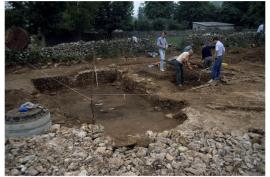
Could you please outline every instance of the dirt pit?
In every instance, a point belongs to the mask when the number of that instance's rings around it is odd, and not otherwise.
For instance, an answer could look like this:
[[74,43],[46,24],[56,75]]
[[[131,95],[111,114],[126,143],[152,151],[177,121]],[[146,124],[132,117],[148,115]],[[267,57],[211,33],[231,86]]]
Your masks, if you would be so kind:
[[[192,70],[192,71],[185,68],[183,68],[184,70],[183,75],[184,81],[184,85],[182,90],[187,90],[195,86],[198,86],[206,83],[211,79],[210,76],[210,70],[206,70],[202,68],[199,68],[195,70]],[[156,68],[149,68],[145,66],[137,70],[139,71],[135,72],[142,77],[150,77],[156,80],[167,80],[171,82],[171,83],[175,85],[176,83],[176,75],[174,67],[171,66],[167,67],[166,71],[164,72],[160,72],[159,68],[155,67]],[[198,67],[198,65],[195,66]]]
[[[61,124],[70,127],[79,127],[84,123],[92,123],[94,114],[94,120],[96,124],[100,124],[104,126],[106,134],[115,137],[130,135],[144,134],[146,131],[151,130],[157,132],[172,129],[182,123],[187,119],[186,115],[181,112],[183,105],[182,101],[177,102],[169,100],[163,100],[152,95],[152,94],[140,93],[134,92],[141,89],[138,84],[131,89],[125,87],[132,85],[133,80],[129,80],[128,85],[119,75],[118,71],[113,70],[106,71],[102,70],[97,73],[99,80],[99,84],[97,87],[95,80],[95,76],[92,71],[83,72],[77,75],[73,75],[52,77],[48,77],[32,79],[32,83],[37,91],[31,94],[26,93],[21,90],[13,91],[6,91],[6,98],[13,98],[6,100],[6,108],[12,108],[17,107],[23,103],[15,98],[22,94],[29,101],[43,105],[49,109],[52,116],[52,120],[54,124]],[[66,88],[54,80],[59,81],[72,89]],[[91,93],[93,93],[92,101],[93,113],[91,107]]]
[[[98,87],[94,87],[93,90],[94,94],[93,99],[95,122],[104,126],[105,127],[105,131],[108,135],[113,136],[142,134],[148,130],[157,131],[161,131],[174,128],[184,121],[182,117],[174,118],[168,118],[164,115],[170,111],[168,110],[164,110],[160,107],[153,105],[142,96],[134,94],[127,94],[119,88],[119,86],[112,84],[105,84]],[[90,101],[80,96],[76,93],[70,90],[66,90],[57,91],[50,95],[44,94],[40,95],[39,99],[51,110],[54,123],[64,124],[71,127],[79,126],[83,123],[92,123],[92,113],[90,105]],[[76,90],[90,98],[91,96],[92,86],[88,86],[83,88],[76,88]]]

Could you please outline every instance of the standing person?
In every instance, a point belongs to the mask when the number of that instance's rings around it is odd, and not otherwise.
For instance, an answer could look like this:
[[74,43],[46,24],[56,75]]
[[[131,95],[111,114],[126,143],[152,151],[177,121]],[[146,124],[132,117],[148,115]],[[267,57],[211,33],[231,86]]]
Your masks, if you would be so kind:
[[258,28],[256,33],[255,40],[255,44],[258,45],[261,35],[264,33],[264,25],[262,21]]
[[164,30],[161,34],[161,35],[157,40],[157,46],[159,47],[160,61],[160,71],[165,71],[164,68],[165,52],[165,51],[168,47],[168,44],[165,37],[166,36],[166,32]]
[[218,37],[215,36],[213,39],[213,40],[215,43],[215,60],[213,65],[212,68],[211,80],[208,82],[211,83],[214,81],[216,81],[220,80],[220,73],[223,57],[225,53],[225,49],[224,45],[220,42]]
[[202,48],[202,59],[204,68],[211,68],[212,62],[212,56],[211,49],[213,49],[216,47],[214,46],[207,45],[203,43],[201,44]]
[[177,57],[177,58],[170,61],[170,63],[174,65],[175,66],[176,76],[176,85],[180,87],[184,86],[183,85],[184,80],[183,69],[183,65],[187,65],[187,66],[191,71],[192,69],[192,68],[189,61],[193,53],[193,51],[191,50],[187,51],[189,52],[184,52]]

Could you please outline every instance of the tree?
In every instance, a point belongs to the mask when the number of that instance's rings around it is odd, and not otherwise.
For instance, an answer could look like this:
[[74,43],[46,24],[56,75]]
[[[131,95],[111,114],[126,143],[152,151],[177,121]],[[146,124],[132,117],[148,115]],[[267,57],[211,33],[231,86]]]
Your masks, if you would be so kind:
[[62,19],[58,26],[60,30],[61,29],[65,31],[73,32],[77,32],[79,34],[88,29],[90,29],[94,27],[94,22],[97,11],[97,9],[100,3],[98,2],[84,2],[86,1],[81,2],[77,1],[79,2],[66,2],[65,9],[62,13]]
[[216,8],[212,3],[208,2],[200,1],[202,2],[191,1],[189,2],[179,2],[177,5],[175,13],[175,19],[180,23],[188,23],[190,27],[194,21],[215,21],[217,18],[217,12]]
[[173,18],[174,10],[175,6],[174,2],[166,1],[158,1],[154,2],[152,1],[148,1],[144,3],[146,4],[145,5],[143,11],[146,17],[150,19],[163,18]]
[[95,28],[98,29],[104,30],[106,31],[109,38],[113,35],[112,34],[113,30],[118,29],[128,30],[132,29],[132,20],[133,2],[126,1],[116,2],[117,1],[112,2],[104,1],[105,2],[101,2],[96,14],[95,21]]
[[19,1],[21,2],[12,1],[6,3],[5,10],[5,25],[6,29],[14,25],[19,26],[25,29],[31,34],[37,34],[39,28],[44,35],[57,34],[63,32],[75,32],[79,34],[87,30],[94,29],[105,30],[110,38],[114,29],[131,30],[135,28],[141,30],[150,30],[154,26],[155,29],[178,29],[187,26],[191,27],[192,22],[197,21],[218,21],[232,23],[236,25],[247,27],[255,27],[259,25],[260,21],[264,21],[265,17],[265,2],[260,1],[254,2],[223,2],[221,7],[213,5],[214,3],[204,1],[198,2],[164,2],[144,2],[139,8],[138,16],[137,20],[132,19],[133,3],[132,1],[111,2],[107,1],[85,2],[65,2]]
[[220,20],[225,22],[232,23],[236,25],[242,25],[242,16],[248,11],[249,3],[250,2],[224,2],[221,9],[220,14]]
[[220,20],[231,23],[235,24],[237,26],[252,27],[256,27],[254,26],[259,25],[259,22],[264,20],[265,16],[265,2],[261,2],[259,1],[257,2],[224,2],[221,9],[220,16]]
[[140,20],[146,18],[144,12],[144,8],[142,2],[138,10],[138,20]]
[[23,28],[25,28],[26,18],[25,20],[24,9],[25,11],[24,3],[20,2],[7,2],[8,4],[5,9],[5,28],[7,29],[13,26],[19,26]]
[[159,31],[167,29],[166,28],[167,22],[166,24],[166,19],[160,18],[156,18],[158,19],[153,20],[152,25],[153,29]]
[[138,17],[136,21],[136,24],[135,29],[141,31],[147,31],[151,30],[152,26],[151,21],[147,18],[145,14],[144,9],[145,8],[144,3],[141,3],[139,8],[138,11]]
[[31,33],[37,33],[39,29],[40,29],[42,33],[47,34],[51,32],[56,29],[58,23],[60,22],[61,18],[61,13],[64,8],[64,4],[60,2],[38,2],[32,1],[30,2],[25,2],[26,7],[25,12],[25,17],[28,23],[28,28]]
[[152,25],[150,21],[148,19],[144,18],[142,19],[138,19],[136,22],[136,30],[143,31],[148,31],[152,29]]
[[25,28],[31,33],[37,33],[39,29],[40,29],[42,33],[46,34],[54,30],[61,19],[61,13],[65,4],[61,2],[43,2],[27,1],[24,1],[20,2],[9,2],[10,4],[10,9],[7,9],[6,11],[8,15],[6,17],[9,24],[7,25],[16,25],[21,26]]
[[257,1],[259,2],[250,2],[250,4],[247,12],[243,18],[242,21],[246,23],[249,27],[255,27],[261,23],[263,22],[264,24],[265,16],[265,2],[261,1]]

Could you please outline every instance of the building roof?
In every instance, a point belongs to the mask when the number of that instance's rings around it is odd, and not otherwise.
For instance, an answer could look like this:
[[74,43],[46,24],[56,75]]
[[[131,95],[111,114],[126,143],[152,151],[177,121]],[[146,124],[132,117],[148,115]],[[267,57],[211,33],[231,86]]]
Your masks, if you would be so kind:
[[198,24],[204,26],[210,27],[223,26],[234,26],[234,24],[227,23],[215,22],[194,22],[192,23]]

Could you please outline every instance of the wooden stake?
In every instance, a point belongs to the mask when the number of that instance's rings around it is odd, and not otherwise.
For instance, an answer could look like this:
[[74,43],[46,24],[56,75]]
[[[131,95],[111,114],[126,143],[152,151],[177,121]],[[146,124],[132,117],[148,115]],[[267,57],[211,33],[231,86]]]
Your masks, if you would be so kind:
[[95,115],[94,111],[93,98],[91,93],[91,96],[90,107],[92,115],[91,122],[93,124],[95,124]]
[[95,77],[95,65],[94,67],[93,65],[95,64],[95,54],[94,50],[92,50],[93,54],[93,61],[94,63],[92,64],[93,67],[92,67],[94,71],[92,75],[92,79],[91,90],[91,94],[90,98],[91,96],[90,107],[92,115],[91,120],[92,124],[95,124],[95,115],[94,111],[93,98],[93,88]]

